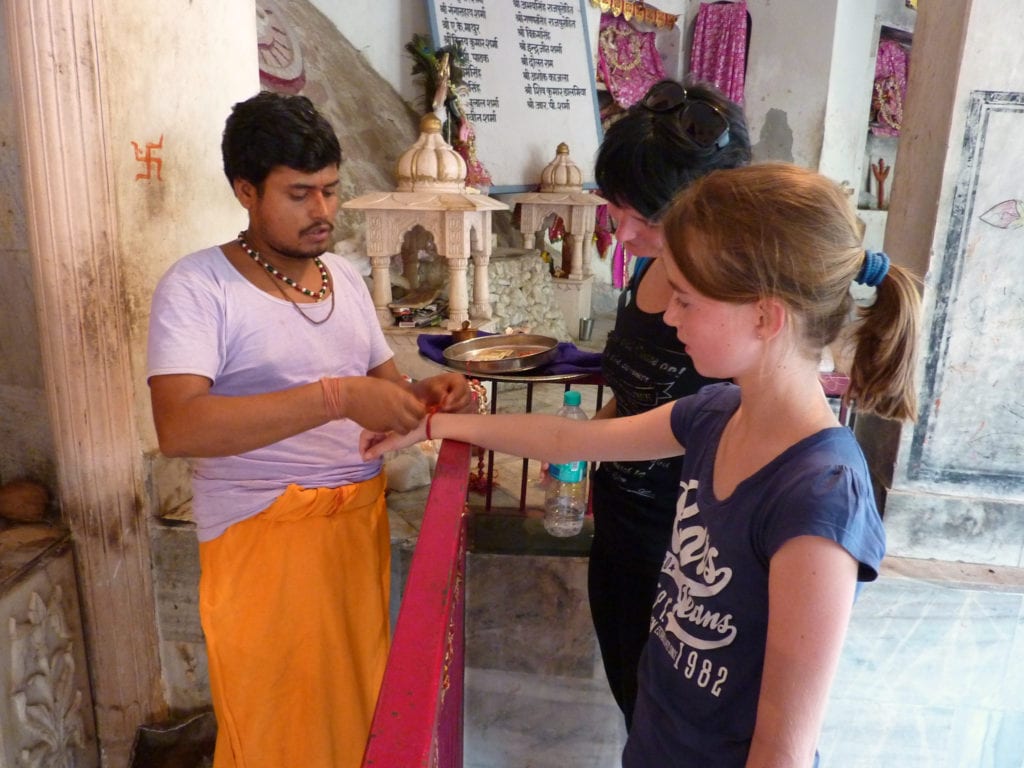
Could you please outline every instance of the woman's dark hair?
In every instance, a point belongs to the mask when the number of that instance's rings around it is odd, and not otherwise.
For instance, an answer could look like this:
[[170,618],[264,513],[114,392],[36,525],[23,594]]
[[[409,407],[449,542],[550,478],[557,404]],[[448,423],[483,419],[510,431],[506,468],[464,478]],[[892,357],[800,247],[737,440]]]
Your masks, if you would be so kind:
[[681,131],[674,111],[653,111],[643,106],[643,100],[634,105],[607,130],[598,152],[595,165],[595,178],[601,196],[615,204],[630,206],[647,220],[656,221],[665,212],[675,195],[698,178],[713,170],[740,167],[752,160],[749,133],[742,109],[711,84],[695,82],[685,84],[687,100],[698,100],[712,105],[727,118],[730,140],[722,149],[696,147]]
[[241,177],[260,188],[272,169],[280,165],[304,172],[314,172],[326,167],[340,165],[342,156],[339,142],[331,124],[318,112],[310,100],[304,96],[280,94],[268,91],[264,91],[235,105],[225,124],[222,141],[222,152],[224,171],[230,183]]

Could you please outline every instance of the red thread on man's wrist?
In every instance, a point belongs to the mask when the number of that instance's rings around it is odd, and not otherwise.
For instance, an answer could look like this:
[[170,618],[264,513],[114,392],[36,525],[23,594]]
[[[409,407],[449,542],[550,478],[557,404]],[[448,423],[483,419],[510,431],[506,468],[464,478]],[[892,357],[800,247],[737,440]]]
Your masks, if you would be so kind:
[[320,381],[325,409],[330,420],[337,420],[344,417],[344,410],[340,379],[334,378],[322,377]]

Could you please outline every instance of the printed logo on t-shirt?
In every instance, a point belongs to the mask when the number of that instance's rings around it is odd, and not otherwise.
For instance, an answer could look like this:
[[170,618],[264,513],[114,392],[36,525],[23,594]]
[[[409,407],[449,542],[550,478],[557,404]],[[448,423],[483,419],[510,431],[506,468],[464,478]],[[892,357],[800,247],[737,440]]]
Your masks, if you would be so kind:
[[715,696],[719,696],[728,674],[728,668],[715,663],[709,651],[729,646],[735,641],[737,630],[730,613],[722,613],[709,606],[708,600],[726,589],[732,579],[732,569],[717,562],[718,550],[709,539],[707,528],[694,520],[698,510],[696,500],[697,480],[684,483],[679,497],[671,544],[664,561],[659,586],[652,612],[651,629],[675,667],[687,678]]

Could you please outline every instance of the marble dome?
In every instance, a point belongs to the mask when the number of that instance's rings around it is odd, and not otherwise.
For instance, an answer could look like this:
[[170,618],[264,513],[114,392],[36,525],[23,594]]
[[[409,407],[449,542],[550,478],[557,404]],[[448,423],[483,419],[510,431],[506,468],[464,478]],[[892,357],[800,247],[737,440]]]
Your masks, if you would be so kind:
[[427,114],[420,121],[420,137],[399,159],[397,169],[397,190],[402,191],[441,191],[464,192],[467,169],[465,161],[444,139],[441,134],[442,123],[434,114]]

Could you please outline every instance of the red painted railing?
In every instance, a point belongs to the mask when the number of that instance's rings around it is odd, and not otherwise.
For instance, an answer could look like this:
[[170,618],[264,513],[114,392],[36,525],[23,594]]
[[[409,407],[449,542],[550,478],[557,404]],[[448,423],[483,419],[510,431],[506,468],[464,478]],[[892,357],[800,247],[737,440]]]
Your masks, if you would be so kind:
[[466,534],[465,513],[470,457],[469,444],[443,441],[417,542],[409,571],[378,703],[363,764],[364,768],[461,768],[463,761],[463,713],[464,617]]

